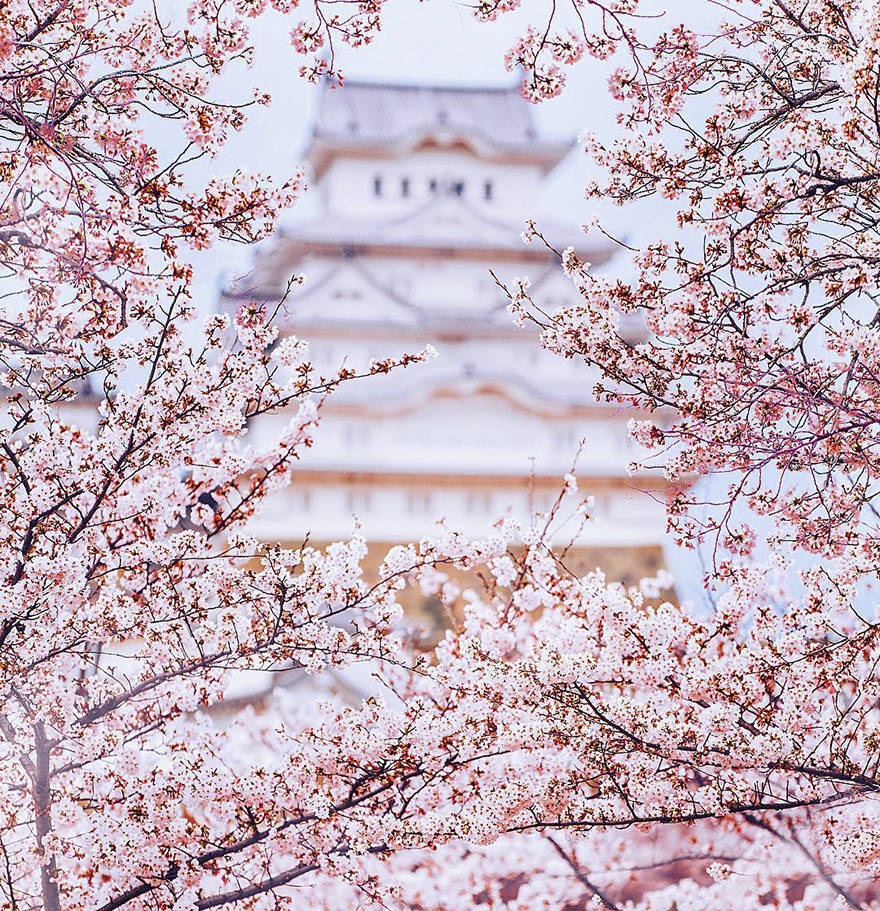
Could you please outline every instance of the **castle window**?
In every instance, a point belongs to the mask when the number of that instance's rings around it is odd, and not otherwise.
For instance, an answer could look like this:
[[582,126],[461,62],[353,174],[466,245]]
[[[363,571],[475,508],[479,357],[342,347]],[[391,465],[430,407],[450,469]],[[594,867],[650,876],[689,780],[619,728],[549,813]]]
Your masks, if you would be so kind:
[[491,510],[492,502],[491,494],[487,492],[475,492],[467,493],[466,502],[466,509],[468,513],[476,513],[480,514],[489,512]]
[[381,177],[374,177],[373,185],[374,195],[377,196],[381,196],[382,192],[382,181]]
[[572,450],[578,446],[582,435],[579,427],[561,427],[556,429],[555,434],[554,433],[557,447],[564,451]]
[[358,512],[370,510],[371,500],[370,493],[366,490],[350,489],[346,494],[346,508],[351,512]]
[[452,183],[451,188],[453,194],[460,197],[464,195],[464,182],[460,181]]
[[401,195],[408,198],[410,190],[410,183],[408,178],[403,178],[401,181]]
[[429,182],[429,190],[431,194],[436,194],[438,189],[438,183],[436,179],[431,179]]
[[487,180],[484,184],[484,199],[487,201],[491,201],[493,197],[493,185],[492,181]]
[[409,513],[417,513],[426,514],[431,508],[431,495],[429,492],[415,491],[407,493],[406,500],[406,508]]

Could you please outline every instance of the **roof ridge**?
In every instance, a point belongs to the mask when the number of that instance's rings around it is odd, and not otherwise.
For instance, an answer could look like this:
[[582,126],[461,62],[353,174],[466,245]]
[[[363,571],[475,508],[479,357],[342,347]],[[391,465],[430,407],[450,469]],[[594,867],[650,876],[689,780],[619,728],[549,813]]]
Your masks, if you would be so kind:
[[421,82],[391,81],[354,77],[356,78],[345,78],[339,86],[327,79],[323,81],[324,88],[332,90],[351,88],[412,91],[478,93],[519,94],[520,88],[517,82],[502,84],[476,83],[465,84]]

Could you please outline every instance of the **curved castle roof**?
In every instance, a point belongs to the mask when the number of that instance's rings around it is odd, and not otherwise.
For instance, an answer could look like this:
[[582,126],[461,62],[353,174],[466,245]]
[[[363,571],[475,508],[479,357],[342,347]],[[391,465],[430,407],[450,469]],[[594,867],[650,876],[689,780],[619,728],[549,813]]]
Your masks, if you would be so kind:
[[427,138],[442,145],[464,142],[482,157],[536,163],[548,171],[571,149],[571,143],[540,141],[530,107],[521,96],[516,86],[470,87],[411,85],[371,82],[347,81],[340,88],[324,83],[311,143],[308,152],[319,175],[337,154],[361,150],[377,154],[395,155],[418,146]]

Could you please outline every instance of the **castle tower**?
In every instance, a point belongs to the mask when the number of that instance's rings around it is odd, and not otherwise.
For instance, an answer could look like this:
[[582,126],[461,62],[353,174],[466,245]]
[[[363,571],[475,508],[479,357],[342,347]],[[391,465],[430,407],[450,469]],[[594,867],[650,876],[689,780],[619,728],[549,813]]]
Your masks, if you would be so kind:
[[[524,219],[537,211],[543,179],[572,147],[539,139],[528,107],[515,88],[448,88],[351,82],[338,89],[323,88],[308,156],[321,205],[318,217],[283,230],[260,248],[252,274],[224,295],[223,306],[235,309],[243,300],[278,300],[292,274],[305,272],[308,281],[289,298],[286,329],[310,342],[311,359],[327,374],[346,360],[352,366],[433,343],[440,356],[429,364],[347,384],[327,400],[314,447],[300,463],[291,488],[279,495],[253,530],[264,539],[330,541],[349,535],[355,514],[367,538],[378,546],[421,537],[438,517],[467,533],[482,534],[505,512],[521,516],[552,501],[583,437],[586,443],[578,464],[581,490],[596,496],[598,520],[579,541],[593,565],[618,562],[620,575],[638,578],[659,566],[664,520],[655,480],[627,475],[627,465],[635,455],[624,428],[629,414],[591,399],[594,376],[586,366],[542,351],[535,330],[514,327],[490,267],[502,281],[528,275],[535,298],[549,311],[575,299],[556,254],[541,244],[523,245]],[[558,251],[584,237],[577,227],[539,223],[541,231]],[[612,247],[584,247],[579,254],[598,270],[611,259]]]

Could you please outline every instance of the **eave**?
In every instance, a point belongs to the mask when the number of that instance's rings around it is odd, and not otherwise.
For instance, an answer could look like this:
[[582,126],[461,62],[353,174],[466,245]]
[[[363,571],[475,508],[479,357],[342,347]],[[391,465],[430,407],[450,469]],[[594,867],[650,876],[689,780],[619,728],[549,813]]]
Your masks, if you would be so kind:
[[461,151],[487,163],[505,165],[536,166],[545,174],[554,168],[574,147],[573,143],[536,142],[519,146],[499,146],[481,138],[459,132],[439,133],[433,132],[421,132],[392,141],[382,143],[368,142],[354,138],[349,140],[338,137],[326,137],[316,134],[306,152],[316,178],[320,179],[334,161],[341,158],[380,161],[398,160],[422,150]]

